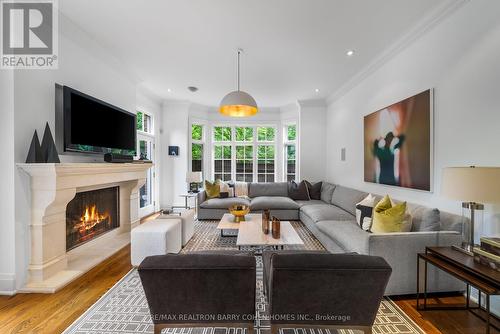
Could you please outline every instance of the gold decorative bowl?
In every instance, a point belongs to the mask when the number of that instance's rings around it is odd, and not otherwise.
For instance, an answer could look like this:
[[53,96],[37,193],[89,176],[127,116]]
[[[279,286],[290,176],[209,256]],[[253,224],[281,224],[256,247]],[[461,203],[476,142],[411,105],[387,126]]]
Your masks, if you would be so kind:
[[229,208],[229,212],[233,215],[234,215],[234,222],[240,222],[245,221],[245,215],[249,213],[250,211],[250,209],[248,205],[234,205]]

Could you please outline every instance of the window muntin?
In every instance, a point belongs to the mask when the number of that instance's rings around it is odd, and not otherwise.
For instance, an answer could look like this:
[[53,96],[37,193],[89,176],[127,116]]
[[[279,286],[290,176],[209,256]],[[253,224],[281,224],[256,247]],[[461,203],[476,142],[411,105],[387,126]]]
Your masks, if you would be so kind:
[[232,131],[231,127],[227,126],[217,126],[213,128],[214,143],[215,142],[227,142],[232,140]]
[[285,148],[286,178],[287,181],[295,181],[296,179],[296,149],[295,144],[288,144],[284,146],[286,147]]
[[298,181],[297,156],[297,125],[293,123],[285,125],[284,130],[284,173],[286,181]]
[[274,182],[275,178],[275,149],[274,145],[258,145],[257,150],[257,182]]
[[235,127],[235,140],[238,142],[253,142],[254,135],[253,134],[253,127]]
[[196,172],[202,172],[203,170],[203,144],[193,143],[191,145],[191,171]]
[[190,151],[190,158],[191,162],[190,166],[190,170],[194,172],[202,172],[204,177],[205,165],[204,167],[205,150],[204,152],[205,144],[205,130],[206,128],[204,124],[192,123],[190,127],[190,136],[191,140]]
[[215,180],[219,179],[224,181],[228,181],[232,179],[232,145],[214,145],[214,176]]
[[137,111],[136,114],[136,129],[139,131],[149,134],[153,134],[153,117],[150,115],[146,113],[141,111]]
[[253,163],[253,145],[236,145],[236,181],[253,182],[253,176],[254,172]]
[[274,142],[275,138],[275,132],[276,132],[274,127],[257,127],[257,140],[260,142]]

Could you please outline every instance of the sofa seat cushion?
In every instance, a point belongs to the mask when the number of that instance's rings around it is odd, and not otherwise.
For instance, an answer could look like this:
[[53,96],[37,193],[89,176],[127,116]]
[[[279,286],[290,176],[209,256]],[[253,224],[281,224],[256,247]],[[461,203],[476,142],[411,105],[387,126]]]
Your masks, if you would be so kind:
[[248,199],[244,198],[232,197],[228,197],[230,198],[217,198],[209,199],[200,204],[201,209],[202,208],[211,209],[227,209],[232,206],[235,205],[250,205],[250,201]]
[[335,206],[328,204],[325,203],[321,204],[317,204],[303,205],[300,210],[305,214],[312,220],[316,223],[317,222],[325,220],[340,220],[338,221],[347,220],[355,220],[355,217],[351,214]]
[[322,205],[326,203],[321,200],[296,200],[295,202],[301,207],[308,205]]
[[330,238],[347,252],[355,252],[361,254],[369,255],[369,243],[370,233],[363,230],[357,225],[355,220],[349,221],[343,221],[328,220],[324,221],[321,221],[316,224],[316,227]]
[[275,196],[261,196],[252,199],[250,204],[250,208],[252,211],[268,209],[296,210],[298,210],[300,206],[293,200],[287,197]]

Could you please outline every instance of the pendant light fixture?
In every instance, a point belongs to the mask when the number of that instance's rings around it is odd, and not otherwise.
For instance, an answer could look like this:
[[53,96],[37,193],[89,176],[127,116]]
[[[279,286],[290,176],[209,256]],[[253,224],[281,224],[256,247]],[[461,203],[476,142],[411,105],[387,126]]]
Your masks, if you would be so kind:
[[243,50],[239,49],[237,51],[237,90],[231,92],[224,97],[220,103],[219,112],[224,115],[232,117],[247,117],[255,115],[258,111],[257,104],[255,100],[252,96],[245,92],[240,90],[240,55]]

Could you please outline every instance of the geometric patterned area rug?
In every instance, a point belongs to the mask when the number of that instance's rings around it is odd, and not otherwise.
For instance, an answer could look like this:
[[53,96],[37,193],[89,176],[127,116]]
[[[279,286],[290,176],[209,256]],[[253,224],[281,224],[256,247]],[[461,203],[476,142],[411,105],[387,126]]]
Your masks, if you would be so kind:
[[[69,327],[65,330],[64,334],[96,334],[153,333],[153,328],[147,303],[138,273],[136,269],[132,269],[103,296]],[[386,297],[382,302],[373,327],[373,334],[425,334],[395,303]],[[201,250],[236,249],[236,237],[220,237],[220,231],[216,229],[218,221],[196,221],[195,226],[195,235],[181,252],[187,252]],[[268,321],[267,304],[264,294],[262,274],[262,260],[261,256],[256,256],[257,265],[256,310],[256,317],[255,330],[257,334],[270,334],[270,326]],[[213,328],[164,329],[162,333],[175,334],[245,334],[245,329],[229,329],[222,327],[211,327]],[[291,222],[293,226],[304,242],[304,246],[297,246],[296,249],[320,250],[324,249],[320,243],[301,222]],[[353,330],[303,329],[282,329],[279,334],[353,334],[361,332]]]

